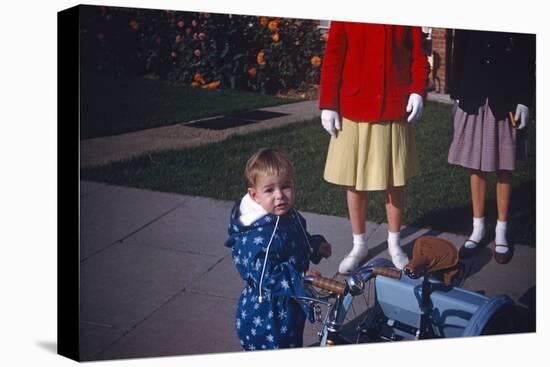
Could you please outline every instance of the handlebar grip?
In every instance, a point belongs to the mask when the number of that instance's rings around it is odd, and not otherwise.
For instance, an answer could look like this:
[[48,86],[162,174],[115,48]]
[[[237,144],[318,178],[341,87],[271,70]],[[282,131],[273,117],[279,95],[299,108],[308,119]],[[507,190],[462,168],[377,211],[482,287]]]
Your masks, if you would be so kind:
[[346,288],[346,284],[332,279],[321,277],[315,277],[315,278],[312,283],[313,286],[324,290],[336,293],[341,295],[345,292]]
[[399,280],[401,278],[402,272],[399,270],[394,268],[382,267],[374,267],[372,271],[374,275],[380,275],[391,278]]

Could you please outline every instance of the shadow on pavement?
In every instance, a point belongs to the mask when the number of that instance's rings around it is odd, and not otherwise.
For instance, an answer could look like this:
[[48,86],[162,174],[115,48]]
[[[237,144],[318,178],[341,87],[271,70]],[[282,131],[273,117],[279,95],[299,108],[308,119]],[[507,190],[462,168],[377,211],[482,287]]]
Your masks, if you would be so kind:
[[529,289],[526,292],[518,301],[518,308],[520,323],[520,332],[536,332],[536,287],[534,286]]
[[[536,203],[535,190],[535,181],[532,180],[513,187],[509,208],[508,229],[508,233],[509,241],[516,244],[526,244],[531,246],[535,246],[535,207]],[[472,227],[472,210],[470,205],[465,206],[448,208],[436,208],[409,225],[421,228],[432,228],[439,231],[455,233],[469,234]],[[494,228],[497,216],[496,207],[496,200],[493,195],[489,194],[491,197],[486,199],[486,211],[485,215],[486,221],[487,235],[490,239],[494,238]]]

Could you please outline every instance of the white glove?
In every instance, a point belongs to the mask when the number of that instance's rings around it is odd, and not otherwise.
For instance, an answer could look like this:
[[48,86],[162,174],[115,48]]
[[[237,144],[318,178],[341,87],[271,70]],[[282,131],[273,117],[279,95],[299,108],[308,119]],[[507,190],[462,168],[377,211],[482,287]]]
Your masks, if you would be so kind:
[[522,104],[518,104],[516,108],[515,116],[514,117],[516,121],[520,121],[519,126],[518,124],[517,129],[522,129],[527,126],[529,119],[529,108],[526,106]]
[[452,107],[452,115],[453,121],[455,116],[456,114],[457,109],[458,111],[459,101],[458,99],[457,99],[455,100],[454,101]]
[[407,122],[410,122],[416,119],[419,119],[422,115],[424,107],[423,102],[423,98],[419,94],[413,93],[409,96],[408,103],[406,108],[406,112],[410,112],[410,114],[408,118],[407,117]]
[[321,114],[322,126],[330,135],[335,137],[337,130],[341,130],[341,123],[339,113],[333,110],[322,109]]

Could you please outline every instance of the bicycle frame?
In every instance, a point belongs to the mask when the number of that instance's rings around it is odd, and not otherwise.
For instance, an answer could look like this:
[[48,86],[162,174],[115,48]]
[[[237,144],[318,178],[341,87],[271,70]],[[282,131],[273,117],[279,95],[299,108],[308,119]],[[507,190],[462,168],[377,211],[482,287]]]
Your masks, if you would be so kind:
[[[318,334],[320,338],[320,346],[327,346],[352,343],[341,336],[340,333],[344,320],[345,316],[351,305],[354,297],[363,293],[365,284],[375,277],[373,270],[376,267],[392,267],[393,263],[386,259],[380,258],[372,261],[357,270],[346,279],[346,291],[342,294],[331,294],[325,298],[335,298],[334,304],[313,298],[308,298],[307,300],[328,305],[327,310],[321,331]],[[312,284],[314,279],[311,275],[304,278],[305,284]],[[299,297],[303,299],[307,298]]]
[[[366,312],[375,312],[373,317],[378,327],[374,330],[388,330],[390,335],[378,335],[375,341],[390,340],[441,338],[487,334],[494,326],[495,322],[504,322],[511,319],[510,325],[506,324],[503,329],[514,332],[515,305],[508,296],[489,297],[457,287],[447,286],[427,276],[415,279],[403,275],[399,280],[379,275],[375,284],[375,302]],[[307,301],[327,306],[326,316],[316,318],[323,323],[319,334],[321,346],[356,343],[359,338],[348,340],[341,333],[345,318],[355,298],[364,292],[364,286],[377,276],[373,271],[374,268],[385,267],[392,268],[393,264],[387,259],[376,259],[358,269],[347,278],[345,290],[341,294],[331,293],[322,299],[312,297]],[[312,284],[314,277],[305,277],[304,284]],[[366,316],[359,326],[368,320]],[[355,332],[362,333],[359,327]]]

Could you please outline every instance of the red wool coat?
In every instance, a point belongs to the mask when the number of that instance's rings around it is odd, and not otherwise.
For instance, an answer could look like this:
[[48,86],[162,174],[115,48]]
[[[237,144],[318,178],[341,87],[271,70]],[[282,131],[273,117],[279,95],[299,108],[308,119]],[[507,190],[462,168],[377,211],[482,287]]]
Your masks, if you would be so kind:
[[425,97],[429,67],[422,43],[421,28],[416,27],[370,24],[332,21],[322,67],[320,90],[320,109],[328,109],[338,111],[342,116],[352,120],[370,122],[403,120],[407,117],[406,108],[409,95],[413,92]]

